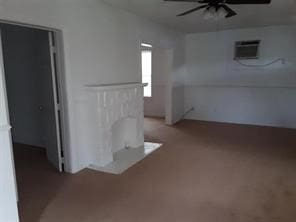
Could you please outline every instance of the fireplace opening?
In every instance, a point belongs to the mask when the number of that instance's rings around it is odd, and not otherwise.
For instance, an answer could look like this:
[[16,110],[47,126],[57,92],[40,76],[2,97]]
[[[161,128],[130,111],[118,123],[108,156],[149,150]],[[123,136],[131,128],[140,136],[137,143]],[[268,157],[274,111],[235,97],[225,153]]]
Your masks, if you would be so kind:
[[138,144],[137,137],[137,118],[128,117],[127,118],[123,118],[115,122],[112,127],[112,152],[114,153],[124,149],[133,148],[137,148]]

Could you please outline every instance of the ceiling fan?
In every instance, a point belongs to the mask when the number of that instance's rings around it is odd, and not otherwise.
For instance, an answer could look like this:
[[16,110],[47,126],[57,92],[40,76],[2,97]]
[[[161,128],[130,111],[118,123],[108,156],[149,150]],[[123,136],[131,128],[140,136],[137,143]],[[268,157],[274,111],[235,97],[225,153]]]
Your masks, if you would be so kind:
[[209,19],[214,18],[214,19],[229,18],[234,16],[238,14],[227,5],[235,5],[256,4],[270,4],[272,0],[165,0],[163,1],[176,2],[194,2],[202,4],[192,9],[182,13],[176,16],[184,16],[199,10],[204,9],[205,9],[203,13],[205,19]]

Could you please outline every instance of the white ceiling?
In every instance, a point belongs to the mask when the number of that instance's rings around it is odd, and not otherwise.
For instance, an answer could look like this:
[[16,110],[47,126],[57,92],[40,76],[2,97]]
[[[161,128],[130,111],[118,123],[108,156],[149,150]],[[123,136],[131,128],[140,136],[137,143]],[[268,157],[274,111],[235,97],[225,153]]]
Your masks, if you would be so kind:
[[197,32],[204,32],[215,31],[223,29],[230,29],[254,27],[275,25],[296,24],[296,0],[272,0],[271,5],[249,5],[231,6],[238,14],[237,16],[219,21],[206,21],[201,17],[202,12],[200,11],[184,17],[176,17],[177,14],[192,8],[198,4],[196,3],[165,2],[162,0],[103,0],[107,3],[126,10],[154,21],[188,33]]

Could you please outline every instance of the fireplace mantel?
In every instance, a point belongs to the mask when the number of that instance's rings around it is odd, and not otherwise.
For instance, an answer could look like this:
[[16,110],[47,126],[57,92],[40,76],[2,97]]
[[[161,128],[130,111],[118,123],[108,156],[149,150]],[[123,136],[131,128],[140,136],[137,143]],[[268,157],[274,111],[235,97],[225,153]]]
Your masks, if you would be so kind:
[[143,101],[144,103],[143,88],[148,84],[136,83],[120,83],[122,84],[89,85],[85,86],[87,94],[89,106],[93,113],[92,123],[94,126],[93,130],[96,140],[92,142],[92,146],[90,149],[89,161],[90,165],[101,167],[111,163],[114,161],[114,153],[128,147],[131,148],[137,148],[144,145],[144,131],[143,126],[144,122]]

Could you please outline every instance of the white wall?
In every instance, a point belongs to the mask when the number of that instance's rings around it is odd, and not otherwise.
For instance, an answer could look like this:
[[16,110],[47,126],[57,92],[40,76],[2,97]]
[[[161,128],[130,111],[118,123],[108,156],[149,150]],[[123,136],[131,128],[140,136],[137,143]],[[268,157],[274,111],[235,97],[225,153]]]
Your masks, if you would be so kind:
[[171,88],[170,92],[169,93],[169,98],[171,106],[168,110],[172,110],[170,123],[172,124],[176,123],[183,118],[184,112],[185,101],[184,99],[185,97],[184,92],[185,94],[184,82],[186,71],[186,66],[182,64],[186,63],[185,62],[186,53],[185,55],[185,40],[178,45],[178,49],[174,51],[172,56],[173,56],[172,68],[171,73],[172,73],[169,77],[169,88]]
[[[155,47],[169,48],[173,49],[178,55],[178,50],[182,47],[183,35],[175,31],[145,20],[127,12],[117,9],[102,3],[98,0],[55,0],[51,1],[43,0],[39,1],[33,0],[0,0],[0,19],[9,20],[55,28],[62,30],[64,40],[67,98],[69,114],[70,142],[70,150],[67,151],[71,161],[68,164],[68,171],[76,172],[82,169],[86,166],[81,158],[85,144],[81,135],[83,130],[87,127],[83,122],[83,114],[81,111],[84,102],[83,89],[84,85],[91,84],[117,83],[124,82],[140,82],[140,42],[143,41],[151,42]],[[179,62],[173,66],[174,70],[173,75],[180,75],[180,67],[185,65]]]
[[[186,66],[187,70],[185,88],[185,108],[187,109],[193,106],[196,110],[188,116],[189,119],[261,125],[296,128],[296,125],[296,26],[275,26],[261,28],[234,30],[209,33],[195,34],[191,34],[186,37]],[[261,39],[260,60],[243,61],[248,64],[263,64],[268,63],[278,58],[285,58],[286,64],[278,63],[262,68],[250,68],[239,65],[233,60],[235,41],[244,40]]]

